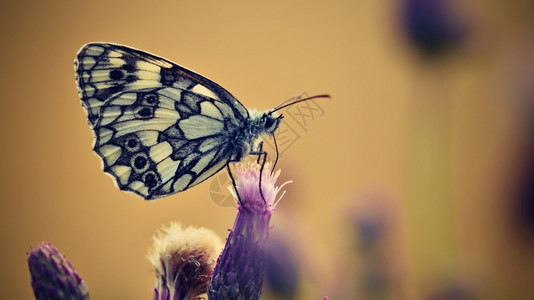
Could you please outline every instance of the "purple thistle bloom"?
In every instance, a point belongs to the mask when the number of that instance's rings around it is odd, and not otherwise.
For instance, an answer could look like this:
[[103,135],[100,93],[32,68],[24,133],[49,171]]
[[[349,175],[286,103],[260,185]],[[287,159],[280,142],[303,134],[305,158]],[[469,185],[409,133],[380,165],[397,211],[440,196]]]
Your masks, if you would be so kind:
[[172,223],[168,228],[164,227],[154,238],[154,243],[146,256],[153,265],[155,269],[157,278],[156,287],[154,290],[154,300],[187,300],[200,299],[202,294],[206,293],[209,279],[215,265],[215,261],[222,248],[222,241],[214,232],[205,228],[195,228],[190,226],[186,228],[176,223]]
[[451,1],[443,0],[403,0],[402,5],[402,21],[408,38],[419,51],[426,57],[433,58],[457,46],[462,43],[466,32],[466,25],[458,19],[460,18],[453,9]]
[[28,261],[32,282],[32,286],[36,299],[65,299],[74,300],[89,299],[88,288],[84,281],[80,277],[65,256],[57,250],[54,246],[49,243],[42,242],[41,244],[32,249],[28,257]]
[[275,188],[276,181],[281,171],[271,174],[271,164],[266,164],[262,174],[262,197],[259,190],[260,167],[255,162],[249,165],[241,164],[236,166],[237,190],[245,208],[238,204],[238,213],[225,245],[223,252],[219,257],[208,288],[208,296],[210,300],[237,299],[243,299],[250,300],[259,299],[262,293],[262,288],[264,273],[264,257],[266,241],[269,234],[269,224],[272,213],[275,209],[277,194],[284,185]]

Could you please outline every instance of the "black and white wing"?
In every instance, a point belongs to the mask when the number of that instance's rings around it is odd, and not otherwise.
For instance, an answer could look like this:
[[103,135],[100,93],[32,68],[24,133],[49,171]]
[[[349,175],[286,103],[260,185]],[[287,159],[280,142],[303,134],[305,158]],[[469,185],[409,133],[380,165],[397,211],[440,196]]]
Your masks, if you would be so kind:
[[249,116],[245,107],[227,91],[212,81],[162,58],[125,46],[103,43],[91,43],[81,48],[75,61],[76,80],[80,97],[95,136],[94,151],[102,158],[104,171],[112,175],[120,189],[133,192],[147,199],[154,199],[185,190],[207,179],[225,166],[235,153],[228,139],[228,127],[240,127]]

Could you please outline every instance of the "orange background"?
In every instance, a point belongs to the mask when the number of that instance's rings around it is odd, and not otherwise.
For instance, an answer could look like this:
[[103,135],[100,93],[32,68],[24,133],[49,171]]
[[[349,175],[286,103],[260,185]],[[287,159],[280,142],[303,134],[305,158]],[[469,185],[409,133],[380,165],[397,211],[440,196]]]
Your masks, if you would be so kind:
[[42,241],[49,241],[65,254],[86,281],[93,299],[149,299],[155,279],[150,265],[144,257],[155,230],[171,221],[210,228],[225,238],[237,212],[233,208],[216,206],[209,196],[209,182],[159,201],[147,202],[115,188],[110,178],[101,171],[99,158],[90,151],[93,138],[76,91],[72,62],[77,51],[85,43],[96,41],[120,43],[160,55],[216,81],[231,92],[248,108],[268,109],[304,91],[310,94],[330,93],[334,100],[317,100],[325,115],[310,121],[298,140],[280,159],[281,181],[293,180],[272,219],[273,230],[291,236],[302,268],[298,298],[367,299],[357,285],[365,257],[354,248],[351,215],[386,214],[388,229],[379,256],[392,280],[385,299],[425,299],[446,282],[457,282],[482,299],[523,299],[534,294],[534,257],[531,239],[518,239],[510,229],[509,186],[514,177],[523,135],[517,113],[518,94],[509,91],[517,81],[513,71],[522,48],[532,36],[532,5],[525,1],[511,1],[506,6],[496,1],[463,0],[459,14],[471,24],[469,40],[459,53],[431,66],[418,59],[399,31],[397,1],[317,1],[252,3],[243,1],[71,1],[3,2],[0,6],[1,138],[1,245],[0,299],[32,299],[26,252]]

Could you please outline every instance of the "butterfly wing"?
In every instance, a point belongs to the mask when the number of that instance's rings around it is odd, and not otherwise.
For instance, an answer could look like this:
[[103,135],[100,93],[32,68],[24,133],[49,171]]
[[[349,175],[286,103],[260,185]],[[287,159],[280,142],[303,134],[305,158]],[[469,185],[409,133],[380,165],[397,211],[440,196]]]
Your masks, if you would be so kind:
[[104,171],[112,175],[120,189],[133,192],[147,199],[154,199],[184,190],[205,180],[225,166],[234,154],[229,142],[228,127],[237,128],[249,117],[247,109],[224,89],[212,81],[162,58],[134,49],[123,46],[103,43],[93,43],[84,46],[79,52],[75,61],[76,80],[80,97],[95,136],[94,151],[102,158]]

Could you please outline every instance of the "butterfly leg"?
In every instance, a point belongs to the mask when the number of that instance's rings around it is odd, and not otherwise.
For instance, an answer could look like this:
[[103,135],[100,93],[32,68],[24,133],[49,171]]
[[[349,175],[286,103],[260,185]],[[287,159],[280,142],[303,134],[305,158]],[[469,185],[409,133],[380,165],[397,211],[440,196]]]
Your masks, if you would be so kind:
[[274,134],[272,135],[275,148],[276,152],[276,158],[274,162],[273,166],[271,170],[271,175],[273,174],[279,158],[279,153],[277,144],[275,135]]
[[237,188],[236,183],[231,171],[230,166],[229,167],[230,162],[239,162],[237,161],[231,161],[226,164],[226,165],[228,173],[232,182],[232,184],[236,193],[238,200],[242,208],[248,209],[244,205],[241,199]]
[[[262,140],[258,146],[258,150],[256,151],[251,151],[250,154],[253,155],[258,155],[257,162],[259,165],[261,160],[261,165],[259,175],[259,191],[261,196],[265,203],[266,201],[262,191],[262,175],[264,167],[266,163],[267,152],[263,151],[263,142]],[[237,160],[230,160],[227,164],[226,166],[235,191],[239,202],[241,206],[247,209],[243,202],[242,201],[237,188],[236,183],[231,171],[229,164],[232,163],[236,163],[242,161],[239,159],[235,159]]]
[[260,142],[258,151],[251,151],[250,154],[253,155],[258,155],[257,163],[260,164],[260,159],[261,161],[261,165],[259,175],[259,191],[261,196],[265,203],[266,201],[262,191],[262,176],[264,167],[266,163],[267,153],[268,152],[263,151],[262,148],[263,142]]
[[256,155],[258,155],[257,161],[258,165],[260,163],[260,159],[262,154],[266,154],[265,153],[263,150],[263,141],[260,141],[259,146],[258,144],[258,149],[256,151],[252,152],[251,153],[251,154]]

